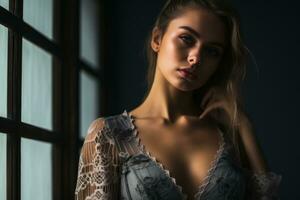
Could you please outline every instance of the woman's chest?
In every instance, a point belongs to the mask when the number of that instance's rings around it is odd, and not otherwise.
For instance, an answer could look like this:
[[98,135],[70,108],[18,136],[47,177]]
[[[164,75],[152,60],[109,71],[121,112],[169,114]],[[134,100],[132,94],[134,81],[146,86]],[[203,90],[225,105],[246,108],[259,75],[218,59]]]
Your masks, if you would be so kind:
[[[178,178],[180,175],[176,177],[167,169],[158,162],[157,162],[155,158],[141,152],[133,155],[126,155],[127,158],[122,165],[121,186],[121,194],[123,199],[170,199],[174,200],[191,199],[212,199],[219,200],[230,199],[232,200],[243,199],[244,191],[244,180],[241,171],[231,163],[226,151],[222,151],[223,153],[218,155],[218,158],[204,180],[194,189],[189,182],[183,182],[179,183]],[[186,169],[182,169],[181,173],[185,173]]]
[[118,124],[112,121],[110,125],[111,134],[114,135],[116,144],[119,150],[119,156],[122,157],[121,166],[121,193],[122,199],[170,199],[174,200],[178,199],[207,199],[224,200],[225,195],[231,199],[241,199],[243,198],[231,198],[233,196],[243,195],[243,185],[242,174],[232,163],[225,144],[223,134],[219,129],[211,131],[196,129],[200,132],[193,132],[189,130],[185,132],[181,129],[174,130],[161,128],[153,129],[158,125],[152,124],[152,127],[135,126],[131,121],[123,121]]
[[213,163],[216,159],[218,152],[222,145],[223,139],[217,129],[208,128],[206,127],[194,129],[190,128],[166,127],[158,127],[156,126],[152,127],[138,124],[138,135],[139,143],[144,150],[157,160],[165,169],[169,171],[171,177],[175,179],[177,184],[182,186],[183,192],[191,196],[197,192],[200,186],[204,181],[208,174],[209,170],[213,167]]

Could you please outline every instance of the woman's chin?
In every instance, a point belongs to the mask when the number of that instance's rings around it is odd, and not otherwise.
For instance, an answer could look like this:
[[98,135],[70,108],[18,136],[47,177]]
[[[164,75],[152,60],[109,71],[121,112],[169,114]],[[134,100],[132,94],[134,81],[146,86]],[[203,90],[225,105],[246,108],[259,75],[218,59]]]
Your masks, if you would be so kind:
[[175,87],[179,90],[185,92],[190,92],[195,90],[199,88],[200,87],[193,84],[177,84]]
[[175,87],[182,91],[186,91],[186,92],[195,90],[200,88],[200,86],[201,88],[203,84],[201,84],[193,82],[181,81],[179,81],[175,84],[174,85]]

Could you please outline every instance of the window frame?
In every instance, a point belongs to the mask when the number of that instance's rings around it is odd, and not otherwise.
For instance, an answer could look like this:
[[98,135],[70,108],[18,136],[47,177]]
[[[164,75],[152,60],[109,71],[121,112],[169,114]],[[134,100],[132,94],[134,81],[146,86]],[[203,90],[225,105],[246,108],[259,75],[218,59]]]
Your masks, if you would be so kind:
[[[7,118],[0,116],[0,132],[6,134],[7,142],[7,168],[6,180],[7,200],[21,200],[21,138],[26,138],[46,142],[52,144],[52,168],[53,200],[74,199],[74,193],[76,184],[79,154],[83,141],[80,137],[79,116],[80,96],[79,77],[81,69],[86,72],[97,80],[99,84],[99,96],[101,104],[98,111],[99,115],[104,115],[107,111],[105,91],[104,68],[100,66],[104,65],[106,55],[99,56],[99,67],[95,69],[79,57],[79,41],[80,37],[79,20],[80,15],[79,10],[80,0],[64,0],[66,1],[53,0],[53,39],[51,40],[22,20],[23,12],[23,0],[9,0],[9,11],[0,6],[0,24],[8,29],[8,61],[7,65],[8,69],[7,98]],[[52,94],[53,130],[48,130],[21,122],[21,105],[22,49],[22,37],[51,54],[53,59],[52,67],[53,73],[52,79],[53,89]],[[100,1],[100,30],[102,39],[106,34],[104,31],[105,12],[103,7],[104,1]],[[100,52],[105,47],[104,41],[99,47]]]

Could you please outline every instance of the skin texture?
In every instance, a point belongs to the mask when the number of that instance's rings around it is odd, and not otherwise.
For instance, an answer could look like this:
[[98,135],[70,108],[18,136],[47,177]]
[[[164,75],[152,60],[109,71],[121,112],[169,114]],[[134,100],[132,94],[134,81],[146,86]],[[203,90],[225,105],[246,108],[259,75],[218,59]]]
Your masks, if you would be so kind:
[[[217,17],[205,10],[199,13],[197,8],[194,8],[185,13],[185,15],[179,18],[175,19],[170,23],[166,32],[162,38],[156,38],[155,39],[152,44],[158,53],[157,68],[159,73],[174,87],[182,91],[190,92],[202,86],[215,71],[218,66],[220,60],[223,52],[223,48],[213,43],[219,43],[224,47],[225,42],[223,25]],[[198,77],[198,79],[194,81],[187,81],[184,79],[178,78],[177,73],[177,68],[184,67],[190,68],[195,67],[192,65],[199,63],[202,65],[197,65],[194,69]],[[158,30],[156,29],[154,35],[156,37]],[[163,81],[162,78],[156,81]]]
[[[194,115],[199,112],[200,102],[193,102],[192,95],[192,91],[202,86],[215,71],[221,59],[223,48],[214,44],[216,42],[224,45],[224,27],[220,20],[213,14],[203,9],[199,12],[199,8],[189,8],[188,12],[184,12],[184,15],[172,20],[163,36],[157,28],[153,29],[152,48],[158,54],[155,78],[150,93],[142,105],[143,108],[149,115],[160,116],[169,121],[174,122],[180,118],[184,114],[189,114]],[[198,76],[196,80],[191,82],[180,77],[178,71],[180,67],[193,68]],[[186,26],[198,33],[201,37],[198,37],[190,31],[179,27]],[[201,65],[194,64],[201,62]]]
[[[192,91],[202,86],[215,71],[217,68],[222,56],[224,48],[213,43],[219,43],[224,46],[225,44],[224,31],[224,27],[220,20],[214,15],[208,11],[198,7],[192,7],[186,9],[183,15],[171,21],[166,32],[162,35],[160,31],[156,28],[153,29],[152,45],[153,51],[157,52],[157,64],[154,81],[149,95],[140,107],[149,116],[159,116],[173,123],[179,119],[183,115],[194,115],[199,114],[200,107],[199,102],[194,102],[192,98]],[[192,82],[182,78],[179,76],[178,69],[183,67],[193,69],[198,78]],[[200,37],[185,29],[180,26],[186,26],[195,31]],[[200,62],[200,66],[195,64]]]
[[[141,142],[151,154],[155,156],[170,172],[171,176],[175,178],[177,183],[183,187],[183,192],[189,195],[189,199],[197,192],[197,188],[202,182],[218,149],[220,142],[219,134],[215,124],[210,116],[213,111],[219,109],[225,111],[225,117],[229,120],[232,116],[230,102],[218,88],[212,88],[206,95],[202,97],[202,102],[194,102],[192,95],[193,90],[197,89],[204,85],[209,78],[216,70],[219,66],[226,46],[225,35],[225,27],[219,18],[209,11],[199,7],[191,6],[184,9],[183,14],[172,20],[163,35],[159,29],[155,27],[152,32],[152,39],[151,44],[152,48],[157,54],[156,70],[153,84],[149,94],[143,103],[129,112],[135,119],[135,125],[137,128]],[[242,133],[242,138],[253,169],[257,172],[265,172],[267,168],[266,163],[253,131],[251,124],[246,115],[241,111],[239,114],[240,118],[239,127]],[[182,78],[177,71],[181,67],[193,69],[197,78],[193,81]],[[215,99],[208,104],[208,99]]]

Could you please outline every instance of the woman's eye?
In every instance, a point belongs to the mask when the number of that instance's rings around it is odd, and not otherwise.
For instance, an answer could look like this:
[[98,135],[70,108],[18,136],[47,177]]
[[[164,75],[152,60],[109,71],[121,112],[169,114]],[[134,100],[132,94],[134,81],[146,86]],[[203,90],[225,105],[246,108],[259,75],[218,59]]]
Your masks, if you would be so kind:
[[180,36],[180,37],[185,43],[189,45],[193,44],[194,40],[193,37],[186,35],[182,35],[184,36]]
[[209,48],[208,49],[207,47],[206,52],[211,56],[217,57],[220,56],[221,53],[220,52],[217,48],[211,47]]

